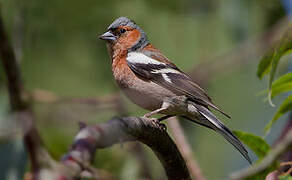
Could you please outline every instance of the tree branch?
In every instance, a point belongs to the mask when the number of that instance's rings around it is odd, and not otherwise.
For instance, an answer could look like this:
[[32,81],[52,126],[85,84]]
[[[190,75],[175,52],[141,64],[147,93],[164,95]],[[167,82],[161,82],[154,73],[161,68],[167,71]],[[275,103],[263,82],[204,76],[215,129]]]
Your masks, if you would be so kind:
[[204,180],[206,179],[203,175],[199,166],[192,152],[190,145],[185,136],[182,128],[177,118],[175,117],[173,117],[169,119],[168,124],[169,125],[176,143],[182,155],[186,162],[188,168],[192,176],[193,177],[197,180]]
[[4,70],[7,76],[7,81],[8,85],[9,95],[11,106],[12,111],[20,111],[24,109],[25,103],[22,99],[21,97],[22,87],[21,77],[19,67],[15,58],[15,56],[11,46],[9,42],[5,31],[3,22],[1,14],[2,14],[1,8],[1,4],[0,7],[0,54],[3,66],[4,66]]
[[109,95],[101,97],[61,97],[56,94],[53,92],[45,90],[35,89],[37,90],[32,91],[25,95],[31,97],[33,101],[40,103],[64,104],[80,104],[87,105],[92,107],[96,107],[96,110],[102,111],[107,110],[115,110],[119,115],[123,115],[124,116],[128,114],[121,97],[119,93]]
[[187,180],[191,179],[184,160],[183,159],[176,146],[164,129],[151,119],[129,117],[127,118],[115,118],[107,122],[92,126],[83,127],[76,136],[71,149],[64,157],[62,161],[66,166],[74,167],[74,171],[78,174],[89,164],[92,162],[96,149],[105,148],[113,145],[114,144],[129,141],[139,141],[145,144],[152,149],[162,164],[169,180],[181,180],[185,179]]

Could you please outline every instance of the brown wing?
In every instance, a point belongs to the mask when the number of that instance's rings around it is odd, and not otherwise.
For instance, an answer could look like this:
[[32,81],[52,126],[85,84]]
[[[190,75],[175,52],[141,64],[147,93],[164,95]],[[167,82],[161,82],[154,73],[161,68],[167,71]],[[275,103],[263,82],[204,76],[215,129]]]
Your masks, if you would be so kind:
[[230,116],[225,113],[214,104],[211,99],[204,90],[195,83],[192,80],[189,76],[181,71],[172,63],[160,52],[156,50],[145,49],[140,52],[141,53],[149,58],[151,58],[148,62],[142,63],[142,61],[132,61],[127,59],[127,62],[130,68],[135,74],[143,79],[146,79],[156,83],[157,84],[166,88],[174,93],[178,95],[185,95],[195,102],[199,104],[203,105],[207,107],[209,106],[217,110],[226,116],[230,118]]

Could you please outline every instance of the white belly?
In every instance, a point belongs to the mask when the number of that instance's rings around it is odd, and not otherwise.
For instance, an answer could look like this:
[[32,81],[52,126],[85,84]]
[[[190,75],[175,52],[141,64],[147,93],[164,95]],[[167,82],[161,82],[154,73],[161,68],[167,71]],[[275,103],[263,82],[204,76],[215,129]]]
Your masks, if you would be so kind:
[[130,99],[136,104],[145,109],[153,111],[161,107],[163,100],[167,97],[171,97],[175,96],[175,94],[168,90],[152,82],[146,82],[142,80],[139,79],[139,80],[127,87],[123,88],[122,89],[126,96]]

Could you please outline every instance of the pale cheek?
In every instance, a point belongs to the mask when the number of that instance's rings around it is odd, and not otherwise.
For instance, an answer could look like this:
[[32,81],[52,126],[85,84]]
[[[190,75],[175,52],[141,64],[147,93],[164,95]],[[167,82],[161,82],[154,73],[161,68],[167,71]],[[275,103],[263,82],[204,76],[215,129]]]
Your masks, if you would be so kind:
[[138,36],[136,35],[130,35],[128,38],[127,44],[130,45],[134,45],[138,39]]
[[127,36],[119,38],[119,39],[115,45],[116,48],[119,49],[117,48],[124,49],[128,49],[130,48],[137,43],[138,39],[139,41],[140,34],[135,31],[132,32],[127,35]]
[[127,35],[125,43],[127,47],[128,48],[129,48],[136,44],[138,41],[140,37],[140,36],[139,32],[134,30],[134,31],[131,32]]

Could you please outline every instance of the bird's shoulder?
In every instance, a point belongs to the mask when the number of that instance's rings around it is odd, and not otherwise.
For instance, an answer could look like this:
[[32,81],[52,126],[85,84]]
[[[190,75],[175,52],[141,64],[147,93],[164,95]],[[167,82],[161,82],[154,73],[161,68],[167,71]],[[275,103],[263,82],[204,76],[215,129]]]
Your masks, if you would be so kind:
[[148,45],[144,47],[144,48],[140,50],[140,52],[149,57],[155,60],[165,64],[172,68],[180,71],[178,67],[167,58],[161,51],[156,48],[151,44],[148,44]]

